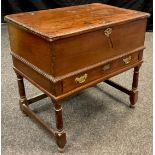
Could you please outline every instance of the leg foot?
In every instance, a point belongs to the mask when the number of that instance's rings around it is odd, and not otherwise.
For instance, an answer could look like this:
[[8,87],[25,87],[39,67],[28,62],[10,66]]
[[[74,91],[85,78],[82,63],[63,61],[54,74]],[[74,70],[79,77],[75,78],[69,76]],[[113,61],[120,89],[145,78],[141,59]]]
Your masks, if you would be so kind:
[[62,108],[61,104],[57,101],[53,101],[54,105],[55,114],[56,124],[56,131],[55,136],[56,142],[58,146],[58,150],[61,152],[63,151],[66,143],[66,134],[63,129],[63,123],[62,112]]
[[131,108],[135,108],[135,105],[138,99],[138,91],[132,91],[132,93],[130,95],[130,106]]
[[64,149],[66,142],[66,133],[62,132],[60,133],[61,132],[57,132],[55,135],[57,146],[58,144],[58,151],[62,153],[63,151],[64,153]]
[[139,72],[140,66],[136,66],[134,69],[133,79],[132,88],[130,95],[130,107],[133,108],[134,108],[136,103],[138,99],[138,89],[137,91],[138,86]]
[[129,107],[133,109],[135,108],[135,105],[130,104],[130,106]]
[[64,148],[59,148],[58,146],[58,150],[61,154],[62,153],[64,152]]

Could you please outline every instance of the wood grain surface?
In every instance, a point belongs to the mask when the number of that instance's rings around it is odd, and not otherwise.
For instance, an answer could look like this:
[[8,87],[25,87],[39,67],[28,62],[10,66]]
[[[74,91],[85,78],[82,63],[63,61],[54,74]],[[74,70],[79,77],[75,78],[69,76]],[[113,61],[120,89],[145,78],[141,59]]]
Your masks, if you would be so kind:
[[10,15],[6,16],[5,19],[6,20],[15,24],[19,26],[21,27],[19,28],[25,29],[29,31],[47,39],[50,40],[56,39],[61,37],[62,38],[67,36],[71,36],[77,34],[102,28],[102,27],[107,26],[115,25],[120,23],[128,21],[132,21],[141,18],[145,18],[150,15],[149,14],[133,10],[129,10],[112,6],[107,5],[98,3],[94,3],[92,4],[75,6],[62,8],[45,10],[29,12]]

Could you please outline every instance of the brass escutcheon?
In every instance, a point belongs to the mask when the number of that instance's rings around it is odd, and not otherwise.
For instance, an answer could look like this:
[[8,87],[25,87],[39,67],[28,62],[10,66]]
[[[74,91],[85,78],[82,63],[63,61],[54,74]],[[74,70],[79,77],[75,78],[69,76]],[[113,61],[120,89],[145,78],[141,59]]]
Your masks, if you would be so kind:
[[108,38],[112,32],[112,28],[106,28],[108,29],[104,30],[104,33]]
[[80,84],[85,82],[88,76],[86,73],[85,74],[79,77],[76,77],[75,80],[76,83],[80,83]]
[[110,64],[107,64],[103,66],[102,69],[104,71],[111,69],[110,68]]
[[128,57],[123,59],[123,61],[126,65],[130,63],[131,61],[131,56]]

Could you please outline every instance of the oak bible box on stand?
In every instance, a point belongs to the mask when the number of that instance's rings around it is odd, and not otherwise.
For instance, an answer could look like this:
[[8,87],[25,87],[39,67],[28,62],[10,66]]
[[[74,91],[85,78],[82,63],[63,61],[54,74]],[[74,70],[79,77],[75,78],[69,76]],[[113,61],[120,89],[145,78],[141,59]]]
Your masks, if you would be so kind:
[[[138,81],[139,69],[143,61],[144,42],[147,19],[149,14],[137,11],[119,8],[107,5],[96,3],[84,5],[61,8],[30,12],[9,15],[4,18],[8,23],[9,36],[10,38],[11,53],[13,60],[13,68],[17,76],[20,99],[20,107],[23,112],[33,118],[47,129],[50,133],[54,135],[59,151],[63,152],[66,141],[66,134],[63,128],[62,110],[61,101],[65,98],[71,95],[96,84],[103,81],[108,84],[120,90],[129,96],[130,100],[130,107],[134,107],[135,104],[138,98]],[[56,127],[52,127],[44,122],[29,106],[31,104],[46,97],[51,97],[55,111]],[[133,89],[129,90],[116,83],[107,79],[132,68],[134,68],[132,88]],[[26,99],[23,77],[42,91],[44,94],[38,96],[31,99]]]

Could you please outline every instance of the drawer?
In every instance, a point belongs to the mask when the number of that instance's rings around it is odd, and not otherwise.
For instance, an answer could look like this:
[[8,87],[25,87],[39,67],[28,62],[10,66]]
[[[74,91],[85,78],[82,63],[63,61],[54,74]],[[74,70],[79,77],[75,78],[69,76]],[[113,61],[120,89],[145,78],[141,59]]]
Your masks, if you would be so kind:
[[85,85],[85,84],[97,79],[107,76],[114,72],[130,66],[138,62],[141,57],[141,53],[139,52],[138,52],[131,54],[127,55],[115,60],[109,62],[94,68],[81,73],[65,79],[63,81],[63,93],[65,93],[78,87]]
[[147,22],[143,19],[144,20],[139,20],[122,24],[120,25],[109,26],[96,31],[94,31],[76,36],[58,40],[54,42],[53,43],[53,51],[55,54],[55,59],[54,70],[55,76],[61,76],[75,71],[95,64],[120,55],[126,53],[133,52],[131,51],[141,50],[143,49],[144,41],[144,35],[146,23]]

